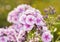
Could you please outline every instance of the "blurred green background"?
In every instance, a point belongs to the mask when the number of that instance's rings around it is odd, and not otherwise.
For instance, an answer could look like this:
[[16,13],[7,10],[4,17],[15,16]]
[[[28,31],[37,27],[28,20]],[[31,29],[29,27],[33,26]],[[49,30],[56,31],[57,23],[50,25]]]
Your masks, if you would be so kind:
[[[45,19],[47,24],[49,27],[49,28],[53,33],[55,39],[53,40],[56,40],[60,35],[60,0],[0,0],[0,27],[1,27],[9,26],[11,24],[7,22],[7,17],[8,13],[16,7],[21,4],[28,4],[35,8],[40,10],[43,16],[45,16],[46,15],[44,11],[44,9],[49,7],[51,4],[54,8],[55,6],[56,13],[54,14],[48,14],[48,18]],[[53,32],[56,27],[57,29],[57,31],[55,32]],[[60,40],[59,38],[58,40]],[[58,20],[58,18],[59,18],[59,19]]]

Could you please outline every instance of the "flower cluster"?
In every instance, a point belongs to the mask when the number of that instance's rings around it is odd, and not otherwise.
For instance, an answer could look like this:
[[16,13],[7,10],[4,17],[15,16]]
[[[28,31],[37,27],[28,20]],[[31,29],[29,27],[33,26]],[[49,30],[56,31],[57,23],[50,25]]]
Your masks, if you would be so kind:
[[7,28],[9,29],[0,29],[0,42],[22,42],[26,41],[27,33],[29,33],[29,31],[31,31],[36,24],[37,28],[38,28],[42,27],[41,32],[42,30],[42,36],[41,34],[42,37],[41,38],[43,42],[50,42],[52,40],[52,36],[50,32],[46,26],[44,25],[46,25],[42,15],[41,15],[40,11],[36,9],[31,7],[31,6],[24,4],[17,6],[17,8],[16,8],[9,13],[7,18],[8,22],[12,23],[12,25]]
[[39,25],[45,25],[44,21],[43,23],[43,18],[40,12],[38,11],[40,10],[37,10],[28,5],[20,5],[8,14],[8,20],[7,18],[8,22],[15,24],[22,24],[24,29],[27,30],[31,30],[33,28],[34,24]]

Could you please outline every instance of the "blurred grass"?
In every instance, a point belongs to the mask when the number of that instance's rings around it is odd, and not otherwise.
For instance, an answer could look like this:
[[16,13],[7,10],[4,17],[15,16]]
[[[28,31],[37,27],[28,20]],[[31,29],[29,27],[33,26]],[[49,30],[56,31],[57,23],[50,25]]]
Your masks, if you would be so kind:
[[[50,19],[51,18],[49,18],[45,21],[48,23],[53,23],[55,22],[54,26],[53,24],[54,29],[56,26],[57,30],[54,34],[55,36],[54,35],[55,39],[59,36],[60,36],[60,35],[56,34],[59,32],[60,32],[60,24],[55,24],[58,23],[60,23],[60,21],[58,22],[56,19],[57,16],[60,15],[60,0],[0,0],[0,27],[10,26],[9,25],[11,24],[7,22],[7,17],[8,13],[16,7],[21,4],[28,4],[35,8],[40,10],[43,16],[44,14],[45,16],[44,9],[49,7],[50,5],[54,6],[56,10],[56,14],[52,15],[48,15],[50,16],[48,17],[54,17]],[[50,24],[49,24],[50,28],[52,28],[52,26],[50,26]],[[54,19],[55,19],[55,20],[54,21]],[[56,37],[56,35],[57,35],[57,36]]]

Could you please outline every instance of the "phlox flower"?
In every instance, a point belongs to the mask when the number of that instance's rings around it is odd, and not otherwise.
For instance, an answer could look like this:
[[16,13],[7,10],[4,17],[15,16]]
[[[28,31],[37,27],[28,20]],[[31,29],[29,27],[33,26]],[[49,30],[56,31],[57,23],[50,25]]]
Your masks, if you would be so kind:
[[17,32],[18,34],[19,32],[23,27],[23,25],[21,24],[14,24],[8,27],[11,28]]
[[30,25],[34,25],[35,23],[35,17],[31,15],[28,15],[26,18],[26,23]]
[[42,35],[42,41],[45,42],[51,42],[51,41],[53,37],[50,32],[46,31],[48,32],[44,32]]
[[23,29],[24,31],[28,31],[32,30],[32,29],[34,25],[31,25],[26,23],[25,25],[24,23]]
[[17,42],[22,42],[22,41],[26,39],[23,37],[25,35],[25,31],[24,30],[20,30],[20,31],[17,38]]
[[0,42],[7,42],[8,38],[4,36],[2,37],[0,37]]
[[37,17],[35,20],[36,25],[40,25],[41,26],[45,25],[45,24],[42,19],[43,18]]
[[26,13],[24,14],[29,15],[33,15],[35,11],[35,8],[30,8],[24,12]]
[[35,14],[37,14],[36,18],[37,17],[38,17],[42,19],[43,20],[44,20],[42,14],[41,16],[41,12],[40,11],[36,9],[35,12]]
[[25,10],[25,5],[18,5],[20,6],[16,6],[18,7],[16,8],[19,12],[20,13],[24,12]]
[[4,33],[8,39],[8,41],[16,41],[17,34],[15,30],[11,28],[7,28],[9,29],[5,29]]
[[40,16],[41,17],[42,17],[41,12],[39,10],[35,9],[34,12],[33,16],[34,15],[36,17]]
[[8,14],[7,21],[11,23],[15,23],[18,22],[18,13],[15,12],[17,11],[12,10],[14,11],[12,11]]
[[16,40],[16,35],[15,30],[14,30],[10,28],[6,29],[5,29],[2,31],[1,31],[0,35],[1,33],[0,38],[0,42],[3,42],[14,41]]
[[0,28],[0,36],[2,36],[4,32],[5,29],[4,28]]
[[16,41],[17,38],[13,35],[14,36],[8,35],[10,36],[6,36],[8,37],[8,41],[12,41],[16,42],[17,40]]
[[20,13],[24,12],[28,9],[32,7],[31,6],[24,4],[17,6],[17,11],[18,9]]
[[26,22],[26,15],[23,15],[19,17],[19,22],[23,24],[27,23]]
[[33,14],[33,16],[37,17],[41,17],[39,18],[43,19],[43,16],[42,16],[40,11],[36,9],[32,10],[34,11]]
[[12,19],[12,23],[18,23],[18,17],[17,16],[13,16]]

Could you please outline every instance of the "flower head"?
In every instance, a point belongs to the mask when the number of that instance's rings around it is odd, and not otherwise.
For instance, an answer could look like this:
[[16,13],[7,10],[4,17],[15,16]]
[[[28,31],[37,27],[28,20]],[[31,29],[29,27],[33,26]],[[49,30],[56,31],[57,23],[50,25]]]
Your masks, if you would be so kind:
[[26,23],[32,25],[33,24],[34,26],[35,22],[35,17],[31,15],[28,15],[26,18]]
[[23,28],[26,32],[27,31],[33,30],[32,29],[34,25],[31,25],[26,23],[26,25],[25,23]]
[[53,37],[50,32],[46,31],[48,32],[44,32],[42,35],[42,41],[45,42],[51,42],[51,41]]
[[12,11],[8,14],[7,21],[11,23],[17,23],[18,21],[18,13],[14,10]]
[[23,24],[27,23],[26,22],[26,15],[23,15],[19,17],[19,22]]
[[2,37],[0,37],[0,42],[7,42],[8,38],[4,36]]
[[[41,14],[39,10],[36,9],[31,7],[31,6],[24,4],[17,6],[18,7],[11,11],[11,12],[8,14],[8,17],[7,20],[8,20],[8,22],[13,23],[11,26],[8,27],[8,29],[0,29],[0,39],[4,36],[5,36],[3,40],[5,39],[6,36],[8,38],[8,41],[6,41],[6,42],[11,42],[12,41],[12,42],[25,42],[26,37],[25,36],[26,36],[25,31],[29,32],[28,31],[31,31],[32,30],[32,28],[37,28],[38,31],[40,31],[41,30],[42,31],[41,34],[42,34],[42,37],[41,37],[43,42],[51,42],[52,39],[52,36],[49,30],[47,29],[47,27],[45,26],[46,25],[44,21],[43,16]],[[30,42],[33,42],[33,41],[30,41]],[[34,26],[36,26],[34,27]],[[2,41],[0,40],[2,42]],[[40,33],[40,32],[39,33]],[[5,41],[4,41],[5,42]]]

